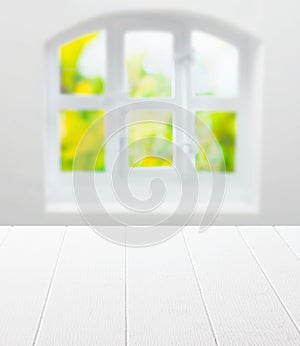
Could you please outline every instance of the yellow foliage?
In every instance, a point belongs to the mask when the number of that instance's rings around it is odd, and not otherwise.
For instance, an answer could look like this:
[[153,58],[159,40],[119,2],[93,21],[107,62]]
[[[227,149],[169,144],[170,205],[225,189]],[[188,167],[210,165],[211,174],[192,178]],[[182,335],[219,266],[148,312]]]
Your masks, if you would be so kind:
[[61,162],[62,170],[66,171],[75,170],[105,170],[104,155],[104,148],[102,148],[104,141],[104,111],[85,111],[61,110],[60,125],[61,151]]

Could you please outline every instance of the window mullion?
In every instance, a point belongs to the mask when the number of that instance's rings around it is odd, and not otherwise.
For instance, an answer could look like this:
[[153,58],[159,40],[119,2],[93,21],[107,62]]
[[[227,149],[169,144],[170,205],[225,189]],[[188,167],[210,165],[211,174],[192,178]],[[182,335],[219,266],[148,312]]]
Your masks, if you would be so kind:
[[108,28],[107,51],[107,73],[108,77],[107,94],[109,101],[108,113],[105,119],[106,121],[106,155],[105,153],[107,171],[111,172],[117,159],[120,167],[116,168],[122,173],[124,170],[125,159],[122,154],[119,158],[122,138],[125,135],[119,131],[122,127],[124,125],[121,112],[117,109],[123,103],[124,88],[125,84],[124,82],[123,59],[124,54],[123,31],[118,23],[113,23]]
[[[189,113],[189,104],[190,82],[189,72],[190,48],[189,32],[186,27],[182,27],[177,34],[175,40],[175,93],[176,103],[180,106],[176,112],[174,119],[175,126],[179,128],[176,132],[175,139],[175,156],[176,166],[183,164],[180,160],[176,160],[176,146],[187,149],[188,151],[188,155],[190,154],[188,149],[190,146],[188,133],[191,133],[192,129],[192,125],[191,117]],[[181,168],[185,175],[188,175],[187,167],[181,167]]]

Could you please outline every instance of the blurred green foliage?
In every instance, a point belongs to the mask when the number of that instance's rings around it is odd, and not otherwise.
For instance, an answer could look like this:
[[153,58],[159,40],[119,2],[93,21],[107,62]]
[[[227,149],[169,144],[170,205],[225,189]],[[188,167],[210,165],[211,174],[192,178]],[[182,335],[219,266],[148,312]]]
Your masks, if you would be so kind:
[[129,95],[134,98],[161,97],[168,97],[172,96],[171,82],[170,78],[168,78],[161,73],[157,73],[153,74],[149,73],[144,69],[143,65],[146,52],[141,53],[136,53],[129,56],[126,61],[127,69],[127,75],[129,87]]
[[97,38],[101,33],[101,32],[89,34],[72,41],[62,46],[60,50],[60,57],[61,79],[61,93],[88,94],[102,94],[105,88],[105,84],[104,80],[102,76],[96,76],[92,78],[87,77],[82,75],[79,70],[78,62],[81,55],[87,45]]
[[[60,129],[61,151],[61,168],[63,171],[82,170],[87,170],[105,171],[104,148],[99,152],[104,143],[104,111],[94,110],[62,110],[60,114]],[[87,128],[89,129],[88,134],[84,136],[84,139],[78,148],[78,145]],[[96,123],[90,129],[89,126],[94,122]],[[73,166],[75,158],[76,153],[76,164]]]
[[159,119],[162,123],[155,121],[143,121],[130,125],[128,129],[128,145],[129,156],[128,158],[130,167],[140,167],[163,166],[171,166],[172,164],[173,151],[172,144],[172,113],[168,111],[146,111],[143,110],[139,111],[134,111],[135,117],[134,121],[139,121],[145,116],[151,119],[152,116],[157,116],[157,112],[159,112]]
[[[202,149],[197,152],[196,159],[196,169],[200,171],[205,170],[224,171],[224,167],[227,172],[233,172],[234,170],[235,147],[236,127],[236,115],[234,112],[218,111],[196,111],[195,128],[196,136]],[[213,144],[212,139],[203,123],[207,125],[215,137],[222,151],[224,158],[224,160],[215,151],[215,147]],[[225,168],[224,166],[224,162],[225,160]]]

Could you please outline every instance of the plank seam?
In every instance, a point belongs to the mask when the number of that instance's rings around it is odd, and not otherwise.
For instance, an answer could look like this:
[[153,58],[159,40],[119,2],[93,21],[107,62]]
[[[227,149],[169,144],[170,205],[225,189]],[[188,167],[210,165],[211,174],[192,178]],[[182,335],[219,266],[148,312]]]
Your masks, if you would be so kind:
[[12,226],[9,226],[1,242],[0,243],[0,247],[4,244],[8,236],[8,235],[12,229]]
[[32,346],[35,346],[38,339],[38,338],[42,323],[48,303],[50,295],[53,285],[55,275],[57,271],[58,265],[62,252],[63,245],[66,237],[67,229],[68,226],[66,226],[61,242],[56,260],[49,284],[44,302],[41,313],[38,323],[36,331],[34,335]]
[[239,228],[237,226],[237,231],[243,241],[250,252],[261,272],[270,286],[272,290],[290,319],[292,323],[296,329],[298,333],[299,334],[300,334],[300,330],[296,322],[281,298],[279,294],[273,284],[264,270],[259,260],[248,242],[244,236]]
[[192,257],[190,248],[188,244],[183,230],[182,234],[184,241],[185,246],[188,256],[194,275],[195,280],[197,285],[201,300],[204,307],[205,313],[209,323],[210,329],[212,333],[214,340],[216,346],[220,345],[219,344],[215,330],[213,326],[212,320],[210,315],[209,312],[207,304],[204,297],[203,291],[201,285],[200,280],[197,273],[194,262]]
[[287,246],[295,257],[296,257],[298,261],[300,261],[300,257],[299,256],[290,244],[289,242],[281,233],[275,226],[274,229],[277,233],[279,236]]

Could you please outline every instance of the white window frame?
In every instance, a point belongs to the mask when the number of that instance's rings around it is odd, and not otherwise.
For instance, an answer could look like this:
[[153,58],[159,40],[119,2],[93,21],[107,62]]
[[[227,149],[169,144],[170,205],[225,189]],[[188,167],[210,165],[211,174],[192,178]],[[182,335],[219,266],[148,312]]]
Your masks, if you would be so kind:
[[[102,109],[106,111],[121,105],[141,101],[158,101],[158,109],[170,109],[169,103],[173,103],[188,109],[193,112],[197,110],[228,111],[236,112],[236,120],[237,132],[235,148],[235,172],[226,174],[227,186],[223,213],[240,213],[257,212],[259,208],[260,136],[261,65],[261,52],[259,43],[257,39],[235,28],[216,20],[198,15],[184,14],[176,12],[172,13],[141,13],[129,13],[103,16],[72,28],[49,40],[46,47],[46,97],[45,160],[46,203],[47,211],[66,211],[76,212],[76,205],[74,201],[72,182],[72,172],[61,172],[60,164],[59,112],[63,109]],[[174,41],[174,56],[183,56],[190,52],[190,40],[192,31],[196,30],[204,32],[226,41],[238,49],[239,57],[239,72],[238,97],[193,96],[192,91],[189,65],[179,59],[175,59],[174,83],[175,89],[172,97],[164,98],[130,98],[126,93],[124,59],[124,34],[128,31],[140,31],[155,30],[173,33]],[[60,90],[60,70],[58,53],[60,47],[66,43],[86,34],[102,30],[106,30],[107,54],[107,65],[105,94],[99,95],[92,95],[86,96],[62,94]],[[115,155],[124,138],[118,138],[119,142],[106,148],[105,163],[106,170],[96,175],[95,182],[101,184],[108,184],[111,165],[109,158]],[[182,119],[173,112],[173,123],[189,131],[194,131],[194,121]],[[151,177],[157,168],[153,169],[141,169],[141,175]],[[95,174],[87,172],[75,172],[80,175]],[[204,178],[209,173],[199,172]],[[168,175],[168,169],[164,169],[164,174]],[[176,160],[176,151],[172,153]],[[124,157],[124,166],[128,159]],[[177,144],[182,144],[180,137]],[[167,107],[162,108],[165,102]]]

